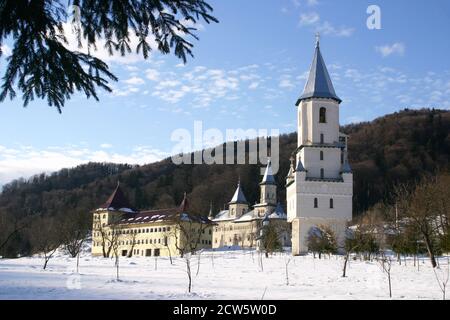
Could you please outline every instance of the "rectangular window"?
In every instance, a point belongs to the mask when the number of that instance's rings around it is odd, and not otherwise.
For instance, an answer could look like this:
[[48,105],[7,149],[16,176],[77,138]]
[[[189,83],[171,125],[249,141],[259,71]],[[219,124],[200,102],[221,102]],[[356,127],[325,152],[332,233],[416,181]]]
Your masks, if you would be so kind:
[[151,251],[153,250],[149,249],[146,249],[145,254],[145,256],[151,256]]
[[160,249],[154,249],[154,256],[160,256]]

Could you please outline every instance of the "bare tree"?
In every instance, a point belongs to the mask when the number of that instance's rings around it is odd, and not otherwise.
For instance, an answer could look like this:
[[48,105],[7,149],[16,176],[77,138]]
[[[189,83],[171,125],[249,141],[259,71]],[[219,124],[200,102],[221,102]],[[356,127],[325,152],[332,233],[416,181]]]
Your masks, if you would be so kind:
[[69,253],[72,258],[76,258],[76,266],[77,274],[79,271],[79,260],[81,251],[89,233],[90,221],[86,216],[85,212],[68,212],[68,214],[64,215],[61,222],[60,221],[61,235],[62,239],[65,250]]
[[55,218],[38,217],[31,225],[29,230],[30,234],[30,240],[34,253],[40,253],[44,255],[44,262],[43,269],[45,270],[50,260],[53,256],[56,251],[62,244],[62,239],[59,226],[55,222]]
[[209,220],[199,217],[190,215],[184,212],[174,215],[174,227],[171,228],[170,235],[174,240],[174,244],[181,257],[184,258],[186,265],[186,270],[188,277],[188,292],[191,292],[192,285],[191,262],[192,254],[196,254],[198,246],[201,242],[201,237],[210,225]]
[[392,289],[391,276],[392,260],[390,256],[386,256],[384,252],[382,252],[381,257],[380,261],[379,259],[378,262],[384,274],[385,272],[386,274],[388,279],[389,289],[389,294],[391,299],[392,297]]
[[22,230],[28,227],[29,223],[28,219],[19,219],[15,216],[9,215],[1,211],[0,216],[0,255],[2,254],[3,250],[12,238],[18,234]]
[[186,267],[186,271],[188,278],[188,291],[190,294],[192,287],[192,280],[191,263],[191,252],[188,252],[184,254],[183,258],[185,261]]
[[120,255],[119,248],[121,239],[119,229],[118,231],[115,227],[112,232],[116,235],[110,239],[114,239],[111,243],[111,250],[114,256],[114,263],[116,270],[116,281],[120,281],[119,273],[120,261]]
[[124,242],[129,244],[130,247],[129,248],[127,251],[127,258],[131,258],[133,256],[134,248],[136,244],[136,238],[137,234],[136,234],[135,230],[131,229],[129,232],[123,235],[124,241]]
[[290,263],[292,259],[292,257],[291,255],[286,253],[284,256],[285,269],[286,283],[287,287],[289,284],[289,272],[288,268]]
[[444,232],[445,225],[441,225],[446,219],[441,216],[446,215],[445,209],[449,206],[442,204],[450,202],[449,198],[443,199],[441,194],[448,194],[448,185],[442,182],[439,177],[424,177],[422,181],[414,187],[402,185],[396,188],[397,202],[399,205],[399,211],[402,219],[413,226],[420,234],[424,242],[433,268],[437,268],[436,256],[439,252],[439,238]]
[[198,250],[196,254],[197,256],[197,267],[196,276],[198,276],[200,270],[201,258],[201,254],[203,250]]
[[344,261],[343,272],[342,277],[346,277],[347,268],[350,257],[351,254],[356,251],[360,247],[361,243],[361,238],[360,233],[356,230],[357,231],[350,230],[352,229],[347,229],[346,232],[346,237],[344,245],[345,252]]
[[440,289],[441,289],[443,296],[443,300],[446,300],[446,291],[447,285],[449,281],[450,271],[450,261],[448,257],[447,258],[447,264],[446,268],[438,267],[440,268],[433,268],[434,274]]
[[104,258],[110,257],[113,249],[117,244],[120,233],[118,221],[119,219],[115,219],[118,220],[113,222],[107,225],[103,225],[99,223],[96,226],[94,230],[96,232],[100,235],[100,241],[102,248],[102,253]]

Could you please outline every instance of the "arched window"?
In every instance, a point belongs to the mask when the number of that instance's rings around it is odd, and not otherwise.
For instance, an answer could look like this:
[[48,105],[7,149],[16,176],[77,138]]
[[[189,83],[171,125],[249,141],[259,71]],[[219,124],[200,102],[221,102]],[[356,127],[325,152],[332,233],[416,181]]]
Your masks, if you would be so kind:
[[320,170],[320,178],[323,179],[324,179],[324,170],[322,167]]
[[324,155],[323,151],[320,151],[320,160],[323,161],[324,159]]
[[318,198],[314,198],[314,208],[318,208]]
[[324,144],[324,135],[322,132],[320,135],[320,143],[323,144]]
[[326,109],[325,107],[321,107],[320,109],[319,122],[322,123],[326,123]]
[[333,198],[330,198],[330,209],[333,209],[334,207],[334,202]]

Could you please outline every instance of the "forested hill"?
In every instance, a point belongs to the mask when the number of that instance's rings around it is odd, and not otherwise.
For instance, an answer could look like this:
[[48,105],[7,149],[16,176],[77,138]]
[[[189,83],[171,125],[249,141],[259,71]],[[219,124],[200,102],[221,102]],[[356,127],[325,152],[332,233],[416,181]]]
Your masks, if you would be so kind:
[[[200,213],[208,213],[211,200],[217,212],[232,198],[239,175],[249,203],[255,203],[259,196],[259,167],[255,165],[174,165],[169,158],[160,162],[142,166],[136,166],[92,163],[71,169],[65,169],[50,175],[39,175],[28,180],[18,180],[5,185],[0,196],[0,214],[17,217],[38,214],[48,216],[69,215],[73,212],[88,212],[104,202],[113,190],[119,179],[133,206],[139,208],[153,208],[174,206],[180,202],[185,191],[191,200],[193,210]],[[395,183],[409,181],[415,179],[424,172],[432,172],[439,168],[447,169],[449,164],[450,148],[450,112],[445,110],[406,110],[379,118],[373,121],[343,127],[342,131],[350,135],[349,152],[349,159],[354,171],[354,212],[358,214],[387,196]],[[289,156],[296,146],[296,133],[280,136],[280,170],[277,176],[279,199],[284,203],[285,195],[284,185],[289,163]]]

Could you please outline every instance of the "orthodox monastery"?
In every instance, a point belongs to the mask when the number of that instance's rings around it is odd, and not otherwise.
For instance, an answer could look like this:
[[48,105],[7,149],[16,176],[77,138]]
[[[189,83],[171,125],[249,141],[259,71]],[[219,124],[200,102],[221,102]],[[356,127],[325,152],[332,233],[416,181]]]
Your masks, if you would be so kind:
[[93,239],[92,254],[106,257],[115,255],[126,256],[164,256],[179,255],[205,248],[221,248],[225,247],[258,248],[262,238],[263,226],[272,225],[276,227],[279,242],[281,246],[292,246],[292,254],[297,255],[308,252],[308,236],[316,227],[325,226],[330,227],[335,234],[339,245],[343,245],[347,224],[352,218],[353,175],[347,157],[348,136],[339,131],[339,109],[342,101],[336,94],[320,50],[319,40],[317,40],[312,64],[304,91],[296,103],[298,124],[298,147],[292,153],[290,169],[286,181],[286,193],[287,215],[277,200],[277,186],[274,178],[270,158],[260,185],[260,202],[250,207],[240,183],[226,209],[214,216],[212,209],[207,219],[200,214],[190,214],[186,194],[179,208],[139,211],[134,210],[130,205],[119,185],[104,205],[93,212]]

